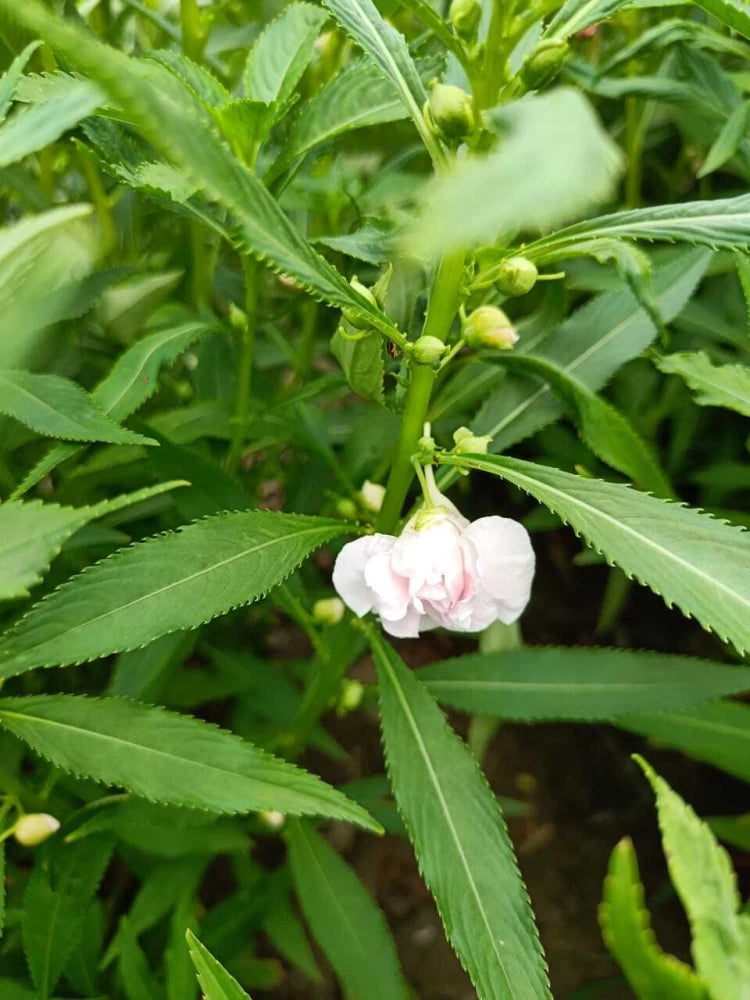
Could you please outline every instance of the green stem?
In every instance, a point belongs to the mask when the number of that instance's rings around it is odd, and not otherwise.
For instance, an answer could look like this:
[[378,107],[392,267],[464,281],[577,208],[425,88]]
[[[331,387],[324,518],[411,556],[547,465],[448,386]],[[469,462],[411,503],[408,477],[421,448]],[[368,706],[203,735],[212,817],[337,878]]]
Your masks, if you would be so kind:
[[200,12],[197,0],[180,0],[180,5],[182,40],[182,47],[185,54],[190,58],[197,62],[201,61],[205,40],[201,25]]
[[505,41],[508,30],[508,23],[514,5],[507,0],[494,0],[483,56],[481,71],[473,80],[475,101],[478,109],[483,110],[494,105],[501,85],[505,80],[507,71],[506,64]]
[[189,224],[189,231],[191,251],[190,292],[193,306],[198,311],[210,302],[213,280],[213,258],[207,243],[207,234],[202,223],[196,219],[190,219]]
[[246,320],[242,330],[235,411],[235,418],[228,460],[228,464],[232,467],[236,465],[240,457],[246,434],[250,407],[252,370],[253,366],[258,303],[257,288],[258,266],[254,258],[248,256],[244,258],[245,281],[245,304]]

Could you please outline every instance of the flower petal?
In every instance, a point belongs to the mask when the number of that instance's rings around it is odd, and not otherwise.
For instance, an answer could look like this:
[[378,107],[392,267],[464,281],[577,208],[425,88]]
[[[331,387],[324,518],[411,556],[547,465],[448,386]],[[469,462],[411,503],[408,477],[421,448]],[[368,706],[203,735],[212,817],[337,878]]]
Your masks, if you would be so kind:
[[376,534],[356,539],[344,545],[336,560],[333,571],[333,582],[334,588],[350,609],[360,617],[372,610],[376,603],[378,597],[368,585],[365,578],[365,567],[372,558],[378,554],[390,552],[396,540],[394,536],[382,534]]
[[498,618],[508,625],[519,617],[529,600],[535,565],[535,558],[528,532],[520,523],[514,520],[491,515],[471,523],[465,533],[465,538],[473,544],[476,552],[476,570],[478,578],[478,597],[482,602],[492,600],[496,605]]

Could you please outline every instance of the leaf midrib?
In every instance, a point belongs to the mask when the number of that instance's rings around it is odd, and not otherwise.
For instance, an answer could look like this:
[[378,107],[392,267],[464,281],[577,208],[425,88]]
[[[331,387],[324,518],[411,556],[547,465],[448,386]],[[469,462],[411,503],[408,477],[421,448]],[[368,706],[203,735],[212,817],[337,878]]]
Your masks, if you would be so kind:
[[[39,407],[49,412],[53,418],[63,420],[71,427],[80,429],[88,434],[92,433],[91,428],[82,422],[80,418],[72,417],[54,406],[32,391],[17,382],[2,376],[4,372],[0,371],[0,382],[4,382],[19,394],[29,397]],[[111,424],[104,412],[95,416],[101,416],[103,424]],[[116,425],[112,425],[112,431],[119,431]]]

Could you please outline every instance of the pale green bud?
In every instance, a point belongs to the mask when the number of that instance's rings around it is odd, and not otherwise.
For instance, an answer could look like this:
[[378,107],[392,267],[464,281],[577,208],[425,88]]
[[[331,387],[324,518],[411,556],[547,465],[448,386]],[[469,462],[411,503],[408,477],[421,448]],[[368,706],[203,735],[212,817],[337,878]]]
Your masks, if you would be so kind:
[[342,620],[345,612],[345,605],[338,597],[316,600],[312,610],[312,615],[315,622],[324,625],[336,625]]
[[26,814],[18,819],[13,829],[13,835],[16,841],[22,845],[31,847],[39,845],[51,837],[60,827],[60,822],[54,817],[48,814],[38,813],[34,814]]
[[336,503],[336,512],[342,517],[348,520],[356,520],[358,512],[356,504],[351,499],[343,498]]
[[505,350],[511,349],[517,341],[518,337],[509,319],[504,311],[494,306],[481,306],[472,312],[464,323],[462,334],[468,346],[477,349],[485,348]]
[[568,51],[568,43],[563,40],[551,40],[540,44],[526,59],[521,69],[521,77],[523,82],[528,90],[537,90],[552,82],[564,64]]
[[373,513],[378,513],[382,506],[386,491],[383,485],[366,480],[363,485],[360,491],[360,499],[364,507],[369,511]]
[[270,830],[275,831],[279,830],[284,824],[286,820],[286,813],[276,810],[263,810],[258,813],[258,818],[260,822]]
[[455,444],[455,452],[462,454],[486,454],[490,443],[492,439],[492,435],[477,436],[468,427],[461,427],[454,432],[453,437]]
[[473,133],[476,125],[471,99],[463,89],[453,85],[439,83],[434,86],[424,109],[424,116],[432,132],[451,143],[458,143]]
[[514,256],[503,262],[500,268],[497,284],[500,291],[507,296],[519,296],[527,294],[536,284],[538,273],[537,269],[533,262],[522,256]]
[[[373,292],[359,281],[355,275],[350,279],[350,285],[354,291],[358,293],[372,305],[378,309],[378,304]],[[342,309],[342,314],[345,320],[356,329],[362,320],[355,307]]]
[[359,681],[355,679],[344,679],[342,683],[336,709],[337,714],[341,716],[357,709],[361,704],[365,690],[364,685]]
[[457,35],[466,42],[473,42],[476,37],[482,12],[481,3],[477,0],[452,0],[449,11],[449,19]]
[[435,337],[427,335],[421,337],[414,342],[412,346],[412,356],[414,360],[421,364],[433,364],[439,361],[441,357],[445,354],[447,347],[442,341]]

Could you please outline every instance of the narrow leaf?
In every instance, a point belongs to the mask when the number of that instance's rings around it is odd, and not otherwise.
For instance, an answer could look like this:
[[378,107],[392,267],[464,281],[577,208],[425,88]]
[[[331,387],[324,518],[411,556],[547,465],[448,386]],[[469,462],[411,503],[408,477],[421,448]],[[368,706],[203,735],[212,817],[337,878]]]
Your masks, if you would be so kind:
[[350,867],[310,825],[302,822],[293,822],[288,827],[290,859],[295,889],[308,925],[337,974],[346,995],[362,1000],[406,1000],[408,992],[400,971],[394,945],[384,916]]
[[750,416],[750,368],[740,364],[728,364],[715,366],[704,352],[681,352],[657,358],[655,363],[663,373],[680,375],[695,394],[695,402],[704,406],[718,406],[734,410],[746,416]]
[[197,626],[232,609],[257,600],[285,578],[316,548],[353,528],[332,520],[263,511],[243,511],[216,515],[123,549],[68,581],[29,611],[0,646],[0,677],[8,677],[35,667],[79,662],[134,648],[168,633]]
[[237,982],[211,954],[192,932],[188,929],[186,937],[190,953],[205,1000],[249,1000],[248,996]]
[[744,0],[691,0],[717,19],[746,38],[750,38],[750,5]]
[[732,667],[711,661],[628,650],[570,647],[527,647],[498,653],[475,653],[435,663],[419,671],[418,677],[439,701],[465,711],[518,720],[562,719],[569,720],[603,721],[634,712],[683,709],[725,695],[750,690],[750,668]]
[[447,726],[445,718],[423,686],[373,628],[369,632],[378,671],[383,735],[389,774],[396,799],[427,884],[435,898],[449,939],[473,982],[481,1000],[505,1000],[551,998],[546,968],[533,917],[498,804],[470,752]]
[[305,2],[299,2],[288,5],[278,17],[269,23],[256,40],[250,50],[244,72],[244,90],[246,98],[268,104],[282,104],[290,97],[313,55],[315,41],[327,17],[326,11]]
[[26,742],[36,752],[64,770],[110,785],[120,786],[152,801],[221,813],[240,813],[268,809],[341,818],[377,831],[379,827],[363,808],[313,775],[259,749],[227,731],[183,715],[125,700],[61,695],[0,699],[0,726]]
[[81,80],[63,97],[53,99],[46,103],[34,105],[16,113],[0,127],[0,167],[4,167],[52,143],[94,111],[102,103],[102,95],[99,88],[88,82]]
[[706,514],[646,495],[628,486],[583,477],[521,460],[494,456],[444,457],[446,463],[496,474],[524,490],[557,514],[611,562],[662,596],[668,605],[676,604],[685,614],[694,616],[705,628],[714,630],[723,640],[733,642],[740,652],[750,648],[750,575],[747,570],[750,555],[750,533],[716,520]]
[[37,41],[31,41],[13,61],[0,78],[0,123],[4,120],[14,98],[18,84],[26,64],[41,43]]
[[719,134],[707,153],[705,161],[697,173],[697,177],[701,178],[710,174],[721,167],[734,156],[745,135],[748,117],[748,105],[743,102],[739,104],[729,116]]

